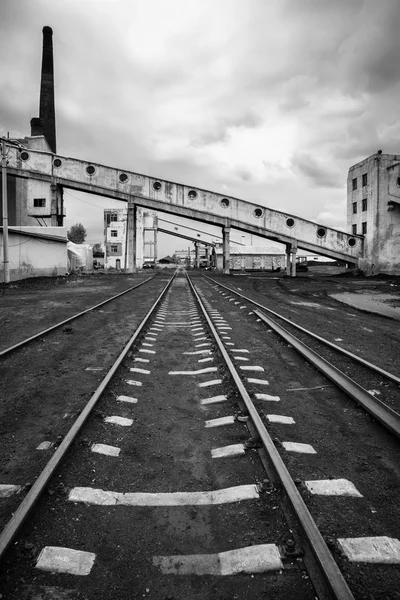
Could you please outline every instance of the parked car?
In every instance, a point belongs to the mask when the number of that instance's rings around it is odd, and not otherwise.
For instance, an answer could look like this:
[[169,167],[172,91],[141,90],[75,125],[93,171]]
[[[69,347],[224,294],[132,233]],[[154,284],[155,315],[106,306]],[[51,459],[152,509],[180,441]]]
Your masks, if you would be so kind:
[[149,261],[145,261],[142,268],[145,269],[154,269],[155,266],[153,262]]

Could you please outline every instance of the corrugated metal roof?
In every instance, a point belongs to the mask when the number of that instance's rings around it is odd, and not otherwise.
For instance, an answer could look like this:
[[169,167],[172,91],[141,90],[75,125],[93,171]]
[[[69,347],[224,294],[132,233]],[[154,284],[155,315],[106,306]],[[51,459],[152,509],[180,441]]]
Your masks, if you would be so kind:
[[[259,255],[257,256],[267,255],[280,256],[285,255],[285,251],[281,248],[277,246],[262,246],[258,247],[252,246],[248,246],[230,245],[230,255]],[[215,246],[215,253],[219,255],[223,253],[223,250],[221,246]]]

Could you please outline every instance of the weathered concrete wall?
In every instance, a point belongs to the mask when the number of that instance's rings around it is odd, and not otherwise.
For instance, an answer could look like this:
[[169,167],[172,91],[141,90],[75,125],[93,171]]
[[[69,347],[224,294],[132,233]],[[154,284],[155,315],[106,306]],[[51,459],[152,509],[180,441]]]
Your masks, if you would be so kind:
[[48,153],[31,151],[28,160],[21,160],[18,150],[10,150],[10,169],[15,169],[15,174],[24,174],[29,177],[40,178],[71,188],[120,199],[126,201],[131,198],[143,199],[143,206],[190,217],[223,226],[229,223],[233,227],[284,243],[291,243],[296,239],[298,247],[314,252],[355,262],[363,255],[362,238],[259,205],[186,185],[159,180],[142,175],[76,159],[52,155]]
[[[9,254],[10,280],[14,281],[26,278],[45,276],[52,277],[60,275],[64,275],[67,271],[67,245],[66,228],[52,227],[20,227],[21,234],[11,229],[9,231]],[[0,230],[0,280],[4,282],[3,259],[3,234]],[[24,235],[26,231],[37,235],[37,237]],[[49,239],[53,236],[59,238],[59,240]]]
[[[400,275],[400,155],[376,153],[350,168],[348,176],[347,205],[347,216],[348,232],[351,233],[354,225],[357,229],[357,233],[362,233],[366,228],[364,246],[364,259],[360,262],[360,266],[369,275],[380,273]],[[353,180],[357,182],[354,190]]]

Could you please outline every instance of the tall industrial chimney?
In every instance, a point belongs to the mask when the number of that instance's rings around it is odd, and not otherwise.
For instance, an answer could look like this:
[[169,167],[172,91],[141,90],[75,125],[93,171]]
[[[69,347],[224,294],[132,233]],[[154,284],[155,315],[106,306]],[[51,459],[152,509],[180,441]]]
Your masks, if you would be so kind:
[[42,63],[41,82],[40,99],[39,116],[43,129],[43,133],[52,151],[56,154],[56,136],[55,113],[54,88],[53,46],[52,41],[53,32],[51,27],[45,26],[43,29],[43,44]]

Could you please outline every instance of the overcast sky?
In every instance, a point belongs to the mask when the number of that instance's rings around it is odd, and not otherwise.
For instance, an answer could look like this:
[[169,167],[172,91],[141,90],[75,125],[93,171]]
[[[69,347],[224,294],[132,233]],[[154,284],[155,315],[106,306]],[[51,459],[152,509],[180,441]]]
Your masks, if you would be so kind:
[[[52,26],[55,61],[57,144],[59,153],[221,192],[345,230],[346,180],[349,166],[382,148],[383,152],[400,152],[400,0],[0,0],[0,135],[23,136],[30,133],[29,120],[38,114],[43,25]],[[102,208],[113,203],[67,190],[67,226],[81,220],[87,229],[89,241],[102,240]],[[161,243],[161,252],[188,246],[174,237]]]

